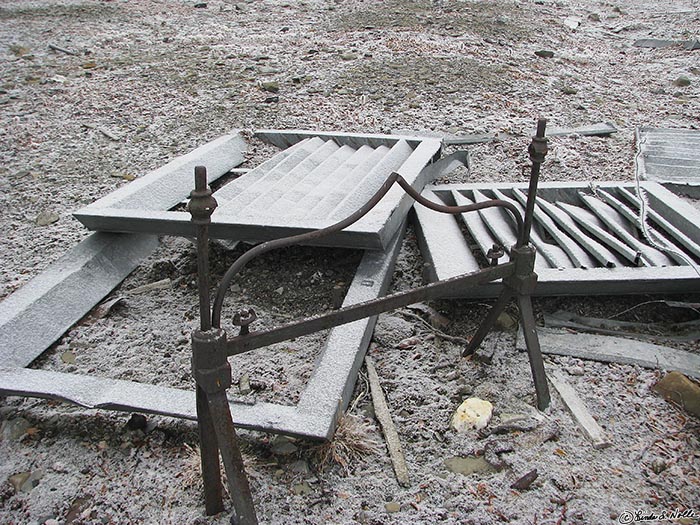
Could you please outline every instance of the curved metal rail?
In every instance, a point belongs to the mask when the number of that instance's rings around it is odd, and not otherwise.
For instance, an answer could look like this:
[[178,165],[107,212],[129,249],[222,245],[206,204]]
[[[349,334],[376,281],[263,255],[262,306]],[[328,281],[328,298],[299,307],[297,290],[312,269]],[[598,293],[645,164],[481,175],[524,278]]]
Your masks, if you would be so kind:
[[528,242],[523,218],[517,208],[509,202],[497,199],[475,204],[460,206],[449,206],[436,203],[423,197],[397,172],[393,172],[369,200],[364,205],[351,215],[336,223],[323,229],[265,242],[249,250],[234,261],[224,275],[216,293],[213,305],[211,321],[214,328],[221,328],[221,315],[225,297],[233,279],[244,267],[251,260],[256,257],[272,250],[319,239],[348,227],[359,220],[378,204],[396,182],[403,190],[418,203],[434,211],[451,214],[465,213],[493,207],[501,207],[507,209],[513,216],[516,223],[519,242],[515,247],[519,248]]

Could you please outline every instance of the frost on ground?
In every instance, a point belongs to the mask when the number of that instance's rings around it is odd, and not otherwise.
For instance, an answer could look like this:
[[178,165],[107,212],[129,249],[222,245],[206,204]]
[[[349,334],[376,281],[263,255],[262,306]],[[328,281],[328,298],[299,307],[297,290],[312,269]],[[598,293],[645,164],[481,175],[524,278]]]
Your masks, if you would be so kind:
[[[71,213],[134,178],[232,129],[291,128],[369,132],[496,133],[492,142],[470,147],[472,170],[456,172],[450,181],[524,181],[525,149],[537,117],[546,116],[554,127],[570,127],[611,120],[620,131],[608,138],[568,136],[552,139],[542,180],[632,180],[635,126],[697,127],[700,113],[698,51],[633,48],[636,38],[697,39],[700,11],[695,0],[654,1],[500,0],[208,1],[205,8],[180,0],[7,1],[0,4],[0,227],[0,298],[19,288],[87,234]],[[310,523],[602,523],[614,521],[622,511],[700,508],[698,422],[651,391],[661,373],[633,367],[554,357],[545,360],[561,369],[613,442],[609,449],[593,450],[557,397],[548,411],[537,413],[526,356],[515,352],[513,329],[491,333],[484,344],[492,364],[460,358],[461,346],[438,336],[404,310],[382,315],[370,349],[399,432],[410,473],[410,488],[397,485],[361,373],[349,417],[358,418],[337,448],[320,450],[317,443],[285,440],[255,432],[242,432],[244,456],[261,522],[277,524]],[[143,421],[126,414],[89,411],[55,402],[4,398],[0,407],[0,522],[11,524],[229,523],[228,514],[205,518],[197,470],[196,431],[191,423],[152,416]],[[181,239],[168,239],[111,295],[125,297],[105,317],[78,322],[34,367],[191,388],[187,336],[196,323],[195,263],[190,243]],[[269,324],[328,309],[333,286],[349,281],[362,254],[352,250],[294,248],[260,258],[237,283],[241,300]],[[309,336],[234,362],[234,369],[248,374],[256,396],[292,405],[311,370],[322,336]],[[571,310],[583,315],[642,321],[683,321],[698,317],[693,311],[670,308],[648,296],[538,299],[535,311]],[[469,337],[485,310],[483,302],[439,301],[431,305],[451,321],[444,331],[453,336]],[[453,411],[469,396],[491,401],[495,412],[484,432],[457,433],[449,427]],[[392,286],[396,291],[419,284],[422,262],[409,229]],[[238,253],[216,248],[213,256],[215,281]],[[129,294],[137,286],[168,278],[170,286],[144,294]],[[528,488],[512,489],[513,483],[536,468],[538,476]],[[270,154],[258,144],[251,159]],[[697,294],[672,298],[698,302]]]

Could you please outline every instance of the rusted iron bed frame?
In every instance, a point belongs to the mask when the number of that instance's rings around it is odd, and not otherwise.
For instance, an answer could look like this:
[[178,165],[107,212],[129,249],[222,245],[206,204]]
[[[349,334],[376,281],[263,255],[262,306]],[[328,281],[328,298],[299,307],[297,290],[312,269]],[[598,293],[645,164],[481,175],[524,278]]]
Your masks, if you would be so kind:
[[[324,229],[265,242],[244,253],[230,266],[219,285],[212,304],[209,289],[208,231],[212,214],[217,204],[207,184],[206,167],[195,167],[195,188],[191,193],[188,208],[197,231],[197,248],[200,327],[192,332],[192,371],[197,385],[196,402],[206,514],[214,514],[224,510],[219,456],[221,452],[233,506],[233,521],[242,525],[258,524],[249,484],[246,476],[226,393],[233,381],[228,357],[335,326],[344,324],[418,302],[445,296],[447,290],[458,288],[464,290],[501,279],[504,289],[461,355],[469,355],[476,350],[510,300],[515,297],[518,305],[536,391],[538,408],[542,410],[549,406],[550,396],[537,334],[531,299],[537,280],[534,270],[535,250],[529,243],[540,168],[547,153],[546,120],[539,118],[536,133],[528,149],[531,166],[529,188],[524,216],[509,202],[497,199],[463,206],[447,206],[427,200],[397,173],[392,174],[365,205],[345,219]],[[364,302],[267,330],[250,331],[256,314],[251,310],[238,312],[232,321],[240,327],[239,335],[228,338],[221,322],[223,303],[232,281],[248,262],[257,256],[275,249],[312,241],[339,231],[358,221],[376,205],[395,183],[418,203],[438,212],[452,214],[465,213],[492,207],[500,207],[509,211],[517,224],[517,243],[510,249],[510,261],[498,265],[502,250],[494,250],[490,267],[411,290]]]

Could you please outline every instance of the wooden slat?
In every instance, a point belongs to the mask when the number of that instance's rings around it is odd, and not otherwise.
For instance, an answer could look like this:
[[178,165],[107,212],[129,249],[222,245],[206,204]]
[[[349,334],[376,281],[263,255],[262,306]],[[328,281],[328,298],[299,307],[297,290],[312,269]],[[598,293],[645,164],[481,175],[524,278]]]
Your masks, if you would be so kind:
[[669,258],[661,252],[642,242],[631,234],[628,230],[621,226],[617,212],[606,204],[595,197],[583,194],[579,191],[579,196],[584,203],[593,211],[606,226],[629,246],[640,252],[651,265],[660,266],[668,266],[674,264]]
[[[575,266],[564,251],[558,246],[554,246],[545,242],[544,240],[534,228],[530,233],[530,241],[536,249],[537,253],[543,257],[549,264],[552,268],[573,268]],[[504,194],[501,190],[495,189],[493,191],[495,197],[510,203],[519,211],[523,218],[526,210],[520,203]]]
[[[595,259],[564,231],[558,227],[554,221],[544,212],[538,204],[542,199],[537,198],[533,212],[534,218],[541,227],[548,232],[551,236],[565,252],[569,256],[575,267],[584,268],[590,268],[598,266]],[[512,192],[521,205],[525,205],[527,201],[527,196],[518,188],[513,188]]]
[[329,217],[340,219],[352,213],[366,203],[376,192],[393,172],[398,170],[405,160],[409,158],[413,152],[412,148],[405,141],[401,140],[394,145],[391,149],[372,170],[363,177],[356,181],[354,186],[334,208],[329,213]]
[[[417,219],[415,226],[421,251],[431,273],[431,281],[443,280],[479,270],[479,264],[466,243],[455,216],[433,211],[419,204],[415,204],[413,209]],[[423,196],[434,202],[444,204],[433,192],[424,192]]]

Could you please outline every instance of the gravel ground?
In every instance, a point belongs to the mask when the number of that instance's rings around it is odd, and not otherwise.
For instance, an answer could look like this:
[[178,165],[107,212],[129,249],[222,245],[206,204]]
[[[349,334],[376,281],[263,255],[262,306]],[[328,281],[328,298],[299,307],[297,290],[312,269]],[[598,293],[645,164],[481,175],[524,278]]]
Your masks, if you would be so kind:
[[[563,0],[506,1],[308,0],[208,1],[205,8],[180,0],[46,1],[0,2],[0,229],[0,299],[14,292],[88,234],[70,213],[166,162],[234,128],[291,128],[386,133],[395,130],[451,134],[496,133],[492,142],[470,147],[472,168],[451,174],[449,181],[522,181],[525,150],[537,116],[548,117],[552,126],[569,127],[610,120],[620,131],[608,138],[570,136],[551,139],[543,181],[632,180],[635,126],[698,127],[700,112],[700,50],[633,48],[636,38],[697,39],[700,11],[697,0],[615,2]],[[397,425],[411,475],[411,487],[397,485],[362,374],[342,442],[367,447],[346,465],[319,460],[319,444],[299,440],[284,448],[276,437],[254,432],[242,432],[244,454],[261,523],[511,523],[538,524],[615,522],[622,511],[692,509],[700,516],[700,459],[697,421],[651,391],[661,372],[566,358],[546,359],[561,369],[613,441],[608,449],[594,450],[555,395],[551,409],[537,413],[526,357],[515,351],[513,330],[490,333],[483,346],[494,353],[492,365],[460,358],[460,345],[442,340],[404,311],[381,315],[371,349]],[[127,414],[89,411],[54,402],[5,398],[0,405],[0,522],[10,524],[230,523],[228,513],[206,518],[197,473],[196,432],[192,423],[150,416],[144,428]],[[125,297],[104,319],[83,319],[35,363],[34,367],[190,388],[188,334],[196,323],[195,263],[190,242],[168,238],[112,295]],[[362,254],[355,250],[294,248],[259,258],[238,284],[244,301],[268,324],[328,309],[333,285],[349,282]],[[257,383],[260,398],[292,405],[309,374],[323,333],[266,349],[236,363]],[[571,310],[583,315],[647,322],[695,320],[696,312],[650,302],[658,296],[539,299],[535,311]],[[500,435],[458,434],[449,428],[450,417],[462,400],[470,395],[489,400],[496,407],[490,428],[520,417],[527,427]],[[485,311],[483,303],[438,301],[430,305],[450,320],[446,333],[467,338]],[[412,229],[408,230],[391,288],[399,290],[420,284],[422,263]],[[233,250],[213,249],[214,282],[243,247]],[[454,458],[477,458],[479,470],[470,474],[454,473]],[[510,484],[535,467],[540,475],[528,490],[512,490]],[[129,289],[169,277],[170,288],[134,295]],[[255,143],[249,164],[270,151]],[[692,294],[667,299],[700,302],[700,295]],[[278,92],[265,91],[263,82],[277,82]],[[553,51],[551,59],[534,54],[540,50]],[[685,343],[684,350],[700,351],[698,344]],[[74,53],[51,50],[49,43]]]

